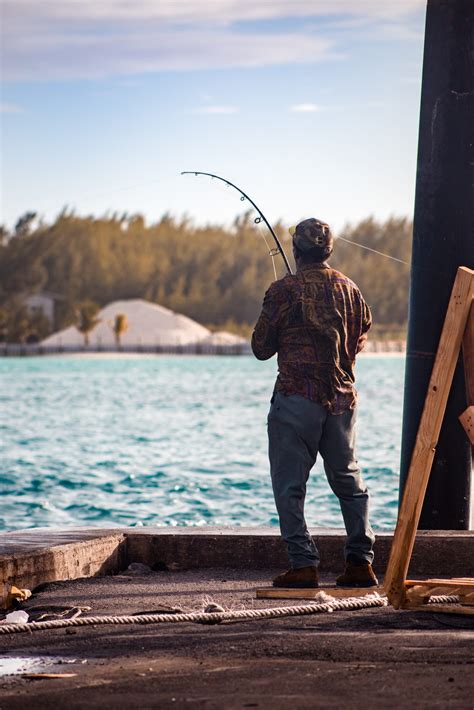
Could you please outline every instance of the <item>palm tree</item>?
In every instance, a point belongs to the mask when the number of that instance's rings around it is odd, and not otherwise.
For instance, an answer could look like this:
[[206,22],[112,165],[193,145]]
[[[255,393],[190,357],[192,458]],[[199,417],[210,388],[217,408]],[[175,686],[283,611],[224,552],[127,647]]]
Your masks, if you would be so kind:
[[8,333],[9,315],[6,309],[0,306],[0,342],[6,342],[7,340]]
[[117,348],[121,348],[121,336],[125,333],[128,328],[128,323],[126,314],[119,314],[115,315],[115,320],[113,326],[113,331],[115,336]]
[[94,302],[90,300],[86,300],[78,305],[77,312],[77,328],[84,336],[84,343],[87,347],[89,344],[89,334],[101,320],[96,317],[100,307]]

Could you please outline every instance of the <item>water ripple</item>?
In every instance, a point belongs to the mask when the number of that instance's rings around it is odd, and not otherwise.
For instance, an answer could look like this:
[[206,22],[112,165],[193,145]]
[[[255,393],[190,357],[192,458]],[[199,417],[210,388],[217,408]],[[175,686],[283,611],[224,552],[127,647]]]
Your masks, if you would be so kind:
[[[0,485],[3,494],[0,529],[61,525],[278,525],[268,472],[266,430],[266,417],[275,375],[276,361],[258,362],[250,357],[223,357],[91,358],[76,356],[0,360],[2,403]],[[397,515],[398,471],[404,360],[398,357],[372,357],[359,360],[358,373],[360,399],[359,422],[359,461],[372,495],[372,520],[377,529],[393,527]],[[339,503],[331,493],[319,460],[309,480],[306,505],[308,524],[342,527]]]

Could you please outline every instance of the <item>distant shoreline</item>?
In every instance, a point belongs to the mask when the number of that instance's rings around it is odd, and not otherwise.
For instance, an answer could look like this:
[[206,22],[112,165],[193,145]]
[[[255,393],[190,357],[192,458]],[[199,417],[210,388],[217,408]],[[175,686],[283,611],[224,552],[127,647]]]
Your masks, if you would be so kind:
[[[142,345],[117,347],[109,346],[105,347],[94,345],[80,347],[50,346],[44,346],[40,344],[0,344],[0,357],[24,357],[57,355],[70,356],[74,355],[91,356],[121,356],[144,355],[150,356],[163,355],[186,355],[221,356],[225,355],[236,356],[251,355],[252,353],[249,343],[228,345],[215,345],[195,343],[186,345],[154,346],[146,346]],[[360,355],[365,356],[405,356],[405,349],[406,345],[404,341],[369,341]]]
[[405,354],[406,350],[406,341],[401,339],[393,340],[370,340],[369,338],[361,354],[378,354],[382,353],[397,354]]
[[363,351],[359,353],[357,357],[396,357],[401,358],[401,357],[405,358],[406,354],[406,350],[400,351],[392,351],[388,350],[382,351]]

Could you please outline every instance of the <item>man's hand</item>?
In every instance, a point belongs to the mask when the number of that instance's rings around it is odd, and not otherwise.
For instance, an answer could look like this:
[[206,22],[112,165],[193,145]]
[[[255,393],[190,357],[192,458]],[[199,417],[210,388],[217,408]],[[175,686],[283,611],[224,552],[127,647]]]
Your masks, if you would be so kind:
[[364,348],[368,338],[367,333],[365,333],[360,336],[357,344],[357,348],[356,352],[357,354],[361,352]]
[[278,332],[277,328],[278,318],[278,308],[274,300],[275,282],[269,288],[265,294],[261,313],[259,317],[253,332],[251,342],[252,351],[257,359],[262,360],[266,360],[270,358],[277,352],[278,346]]

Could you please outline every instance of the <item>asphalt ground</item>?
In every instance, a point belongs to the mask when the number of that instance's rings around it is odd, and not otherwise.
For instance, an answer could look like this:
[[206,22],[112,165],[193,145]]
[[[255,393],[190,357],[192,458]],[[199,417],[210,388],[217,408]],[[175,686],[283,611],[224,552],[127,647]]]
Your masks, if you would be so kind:
[[[62,708],[202,708],[215,710],[241,708],[366,708],[452,708],[457,710],[474,709],[474,617],[378,608],[273,620],[228,622],[217,625],[184,623],[143,626],[102,626],[55,630],[0,636],[0,669],[9,663],[30,671],[74,674],[67,677],[41,678],[20,673],[0,676],[0,710]],[[23,607],[34,618],[75,606],[90,606],[89,615],[151,612],[166,607],[177,607],[185,611],[201,611],[211,599],[226,609],[262,608],[291,605],[289,600],[255,600],[255,587],[267,586],[278,570],[234,570],[225,568],[196,571],[122,573],[114,577],[94,578],[43,585]],[[322,582],[333,585],[333,578]]]

